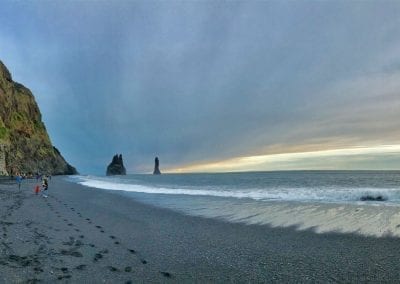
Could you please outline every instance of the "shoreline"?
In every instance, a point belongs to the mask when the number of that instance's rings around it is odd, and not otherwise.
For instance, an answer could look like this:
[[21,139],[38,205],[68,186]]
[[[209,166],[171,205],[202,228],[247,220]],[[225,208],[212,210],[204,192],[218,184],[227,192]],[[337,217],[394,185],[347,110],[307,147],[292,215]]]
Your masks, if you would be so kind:
[[144,204],[116,193],[86,187],[66,181],[61,177],[53,177],[49,184],[48,199],[33,194],[34,181],[24,183],[20,192],[15,184],[0,184],[1,249],[0,262],[0,283],[12,283],[41,281],[48,283],[56,281],[93,283],[100,282],[112,283],[157,282],[341,282],[396,281],[400,276],[398,260],[400,256],[398,238],[388,237],[375,238],[353,234],[331,233],[316,234],[312,229],[298,231],[294,225],[286,228],[263,225],[248,225],[185,215],[173,211]]
[[[272,227],[295,227],[299,230],[305,230],[310,228],[317,233],[339,232],[344,233],[354,233],[364,236],[382,237],[387,236],[400,237],[400,215],[399,211],[400,203],[393,202],[389,197],[383,201],[361,201],[349,198],[341,200],[296,200],[260,200],[242,193],[235,195],[235,190],[230,194],[204,190],[199,187],[195,190],[181,190],[177,192],[173,189],[166,187],[159,188],[140,184],[138,188],[134,185],[114,183],[104,184],[82,179],[81,184],[90,188],[94,187],[105,191],[123,195],[143,203],[169,209],[182,214],[222,220],[230,222],[251,225],[268,225]],[[353,198],[358,198],[364,196],[383,196],[393,194],[389,192],[380,193],[378,188],[378,193],[369,193],[368,191],[351,193]],[[398,202],[398,198],[394,195],[393,198]],[[345,191],[342,195],[347,196]]]
[[400,238],[400,220],[399,205],[387,204],[366,204],[332,203],[303,202],[293,201],[278,202],[272,201],[264,201],[257,209],[257,204],[254,204],[252,209],[247,209],[246,214],[234,210],[229,208],[220,215],[199,210],[193,212],[193,215],[206,218],[212,218],[228,222],[249,225],[265,225],[271,227],[296,228],[297,231],[310,230],[315,233],[320,234],[329,233],[354,234],[364,237],[374,237],[379,238],[387,236]]

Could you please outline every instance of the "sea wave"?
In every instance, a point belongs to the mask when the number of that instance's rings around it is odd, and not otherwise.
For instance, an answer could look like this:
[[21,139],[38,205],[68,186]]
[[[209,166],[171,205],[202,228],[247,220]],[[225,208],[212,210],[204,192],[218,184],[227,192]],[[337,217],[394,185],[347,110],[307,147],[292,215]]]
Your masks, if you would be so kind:
[[[331,202],[347,203],[360,202],[374,202],[373,198],[377,198],[376,202],[383,203],[400,203],[400,189],[394,188],[387,188],[330,187],[298,187],[294,188],[278,187],[252,188],[235,188],[229,189],[220,186],[194,187],[168,187],[162,186],[137,184],[132,180],[115,179],[90,176],[81,176],[73,178],[73,181],[88,187],[111,190],[151,194],[174,195],[206,196],[226,198],[249,199],[260,201],[288,201]],[[372,197],[365,201],[365,196]]]

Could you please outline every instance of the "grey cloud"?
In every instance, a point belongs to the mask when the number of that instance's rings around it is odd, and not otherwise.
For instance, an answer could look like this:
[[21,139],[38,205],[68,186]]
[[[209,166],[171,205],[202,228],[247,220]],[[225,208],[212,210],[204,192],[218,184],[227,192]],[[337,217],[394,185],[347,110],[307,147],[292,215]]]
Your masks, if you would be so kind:
[[[366,88],[346,83],[380,70],[376,65],[383,52],[396,50],[398,43],[392,36],[397,31],[400,5],[392,2],[379,5],[374,2],[216,2],[212,1],[192,2],[173,1],[135,2],[55,2],[8,3],[0,13],[0,44],[20,47],[16,53],[2,55],[23,83],[32,88],[40,104],[46,124],[54,142],[70,162],[83,172],[101,172],[113,154],[123,152],[129,172],[151,170],[154,155],[160,156],[162,166],[171,166],[259,153],[274,145],[304,144],[338,138],[349,141],[379,140],[382,136],[397,137],[396,124],[391,122],[396,116],[397,97],[385,97],[385,103],[374,105],[376,97],[369,98],[361,91],[368,88],[368,80],[364,81]],[[11,21],[16,14],[21,15],[21,22]],[[374,125],[374,120],[384,126]]]

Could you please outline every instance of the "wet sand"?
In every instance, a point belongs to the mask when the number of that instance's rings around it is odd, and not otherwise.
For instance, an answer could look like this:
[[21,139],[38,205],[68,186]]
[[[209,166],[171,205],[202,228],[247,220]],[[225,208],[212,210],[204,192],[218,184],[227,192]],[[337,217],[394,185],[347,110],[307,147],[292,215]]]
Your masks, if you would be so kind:
[[20,192],[16,184],[2,181],[0,185],[0,283],[33,283],[37,282],[52,283],[56,282],[83,283],[191,282],[277,282],[398,282],[400,275],[400,239],[391,237],[364,237],[359,235],[332,233],[316,234],[313,230],[297,231],[295,227],[285,228],[272,228],[266,225],[254,225],[234,224],[218,220],[188,216],[168,210],[145,205],[114,192],[92,189],[64,181],[62,177],[52,178],[49,184],[48,199],[33,193],[35,181],[24,181]]

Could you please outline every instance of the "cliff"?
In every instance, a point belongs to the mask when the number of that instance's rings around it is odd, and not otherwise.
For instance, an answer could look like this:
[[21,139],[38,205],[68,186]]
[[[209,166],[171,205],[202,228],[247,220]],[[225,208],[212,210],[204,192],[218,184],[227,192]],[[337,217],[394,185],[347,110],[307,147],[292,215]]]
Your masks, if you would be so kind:
[[108,165],[106,173],[107,176],[112,175],[126,175],[126,170],[123,164],[123,159],[121,154],[119,155],[114,155],[112,160],[110,164]]
[[41,114],[37,104],[33,95],[29,89],[18,83],[13,81],[10,73],[4,64],[0,60],[0,145],[1,157],[3,157],[3,172],[12,175],[18,173],[37,173],[35,172],[48,173],[53,175],[62,174],[77,174],[76,169],[67,163],[60,153],[52,144],[48,135],[44,124],[41,119]]

